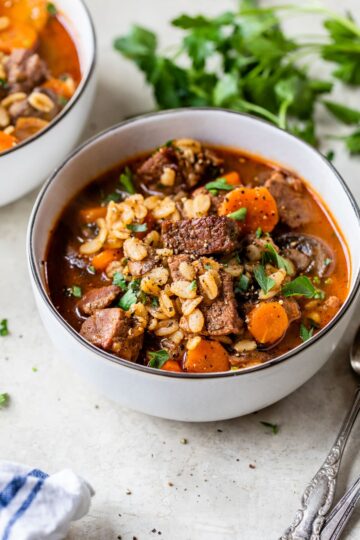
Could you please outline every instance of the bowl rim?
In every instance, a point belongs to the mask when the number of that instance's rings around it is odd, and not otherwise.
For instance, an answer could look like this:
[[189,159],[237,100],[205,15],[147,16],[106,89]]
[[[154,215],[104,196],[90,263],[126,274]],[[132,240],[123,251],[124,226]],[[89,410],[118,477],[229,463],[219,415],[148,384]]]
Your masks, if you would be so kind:
[[83,8],[90,25],[91,40],[89,43],[91,47],[91,61],[86,73],[83,74],[81,78],[80,83],[72,97],[59,114],[45,127],[37,133],[11,148],[1,153],[0,158],[6,156],[23,148],[40,138],[47,133],[59,123],[73,108],[82,96],[90,81],[94,72],[97,56],[97,41],[94,23],[89,9],[84,0],[77,0]]
[[55,308],[44,286],[36,265],[33,246],[33,238],[35,231],[35,223],[40,206],[45,195],[61,171],[71,160],[76,159],[83,149],[113,132],[139,121],[164,116],[169,116],[192,112],[223,113],[229,115],[235,115],[248,118],[256,123],[264,124],[275,130],[283,133],[291,139],[307,147],[319,157],[330,169],[344,191],[353,209],[360,228],[360,208],[346,183],[332,163],[318,150],[306,142],[263,119],[249,114],[216,107],[188,107],[147,113],[123,121],[104,130],[90,138],[75,149],[53,172],[43,186],[35,202],[29,221],[27,235],[27,255],[30,273],[42,300],[50,312],[71,336],[83,347],[94,353],[97,357],[109,361],[118,366],[132,369],[148,375],[175,378],[184,380],[191,379],[200,379],[204,380],[247,375],[271,368],[289,360],[325,337],[343,317],[353,303],[360,288],[360,267],[356,276],[347,298],[334,318],[322,329],[307,341],[285,353],[264,363],[253,366],[232,371],[209,373],[201,373],[171,372],[150,367],[125,360],[117,357],[93,345],[82,337],[62,316]]

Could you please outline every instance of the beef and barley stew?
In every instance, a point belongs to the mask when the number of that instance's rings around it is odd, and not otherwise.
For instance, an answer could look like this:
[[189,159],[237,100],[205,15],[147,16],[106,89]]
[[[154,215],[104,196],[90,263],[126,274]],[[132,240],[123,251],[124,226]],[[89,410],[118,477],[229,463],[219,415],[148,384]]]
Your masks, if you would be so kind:
[[46,127],[61,111],[72,97],[81,78],[79,61],[76,47],[65,26],[63,18],[54,4],[41,0],[0,0],[0,153],[10,149]]
[[180,372],[216,372],[235,370],[265,362],[293,348],[307,340],[333,318],[346,298],[349,285],[349,269],[345,246],[331,217],[318,197],[301,179],[278,167],[232,149],[211,148],[193,140],[171,140],[150,154],[132,159],[98,178],[75,197],[62,214],[51,235],[45,265],[51,299],[61,314],[88,342],[118,357],[165,370]]

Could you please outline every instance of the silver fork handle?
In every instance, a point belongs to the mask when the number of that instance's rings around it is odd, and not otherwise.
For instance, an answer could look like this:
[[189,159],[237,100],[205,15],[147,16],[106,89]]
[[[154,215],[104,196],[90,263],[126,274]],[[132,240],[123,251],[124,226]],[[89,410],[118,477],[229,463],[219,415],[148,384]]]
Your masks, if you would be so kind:
[[350,518],[360,498],[360,476],[357,480],[339,501],[326,520],[326,524],[322,530],[321,535],[321,540],[338,540],[346,524]]
[[304,491],[301,502],[301,507],[297,512],[293,522],[283,535],[280,540],[320,540],[320,533],[333,502],[335,492],[337,477],[343,452],[350,433],[360,409],[360,386],[356,391],[351,408],[346,416],[336,440],[325,460],[323,464]]

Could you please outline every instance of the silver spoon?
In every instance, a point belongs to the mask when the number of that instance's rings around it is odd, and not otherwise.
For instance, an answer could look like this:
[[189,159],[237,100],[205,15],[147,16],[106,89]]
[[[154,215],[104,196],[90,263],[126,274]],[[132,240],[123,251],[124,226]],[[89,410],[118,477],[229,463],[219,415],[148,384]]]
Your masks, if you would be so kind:
[[[293,522],[283,535],[280,540],[320,540],[320,536],[326,517],[330,511],[333,503],[338,473],[343,453],[349,436],[360,409],[360,387],[358,387],[355,394],[350,410],[347,414],[333,446],[327,456],[323,464],[306,488],[303,494],[301,502],[301,507],[297,512]],[[360,375],[360,327],[359,327],[352,346],[350,354],[350,363],[352,368],[357,375]]]

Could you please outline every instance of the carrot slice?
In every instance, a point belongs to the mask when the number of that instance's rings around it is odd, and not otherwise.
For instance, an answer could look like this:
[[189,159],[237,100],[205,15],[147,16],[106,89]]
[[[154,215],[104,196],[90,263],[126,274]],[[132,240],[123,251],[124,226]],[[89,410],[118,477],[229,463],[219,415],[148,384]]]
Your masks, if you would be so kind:
[[116,260],[119,260],[120,256],[119,254],[119,250],[115,249],[106,249],[94,256],[92,260],[92,264],[97,271],[104,271],[108,265],[112,262]]
[[289,320],[286,312],[283,306],[278,302],[269,302],[265,303],[261,303],[248,314],[248,329],[255,339],[258,342],[262,344],[271,344],[276,342],[284,335],[288,328],[289,324]]
[[49,12],[47,6],[48,2],[45,0],[15,0],[8,2],[0,0],[0,15],[9,17],[14,22],[24,22],[32,26],[35,30],[40,31],[45,27],[49,16]]
[[69,85],[64,81],[60,79],[55,78],[51,78],[45,82],[42,86],[44,88],[50,89],[51,90],[58,95],[61,96],[66,99],[70,99],[72,97],[73,93],[71,90]]
[[11,135],[7,134],[0,130],[0,152],[6,151],[16,145],[17,141],[17,139]]
[[169,360],[165,362],[161,369],[164,370],[174,372],[181,372],[183,371],[179,364],[176,360]]
[[201,373],[204,372],[217,372],[228,371],[230,367],[229,356],[227,352],[219,342],[202,339],[198,346],[194,349],[187,352],[186,358],[184,366],[185,370],[189,372]]
[[0,51],[6,54],[10,54],[12,50],[18,48],[33,49],[37,43],[38,35],[35,29],[30,25],[26,23],[17,21],[18,22],[11,22],[9,26],[0,32]]
[[232,171],[222,176],[222,178],[224,178],[229,185],[234,185],[234,186],[242,184],[239,173],[236,171]]
[[255,232],[259,227],[265,232],[271,232],[277,224],[279,219],[277,206],[275,200],[267,188],[263,187],[250,188],[242,187],[229,192],[225,197],[218,210],[218,215],[228,215],[242,208],[247,208],[247,213],[244,222],[239,222],[244,232]]
[[107,208],[105,207],[95,207],[93,208],[86,208],[81,210],[80,212],[80,216],[83,221],[87,223],[92,223],[96,221],[97,219],[101,218],[105,218],[107,212]]

